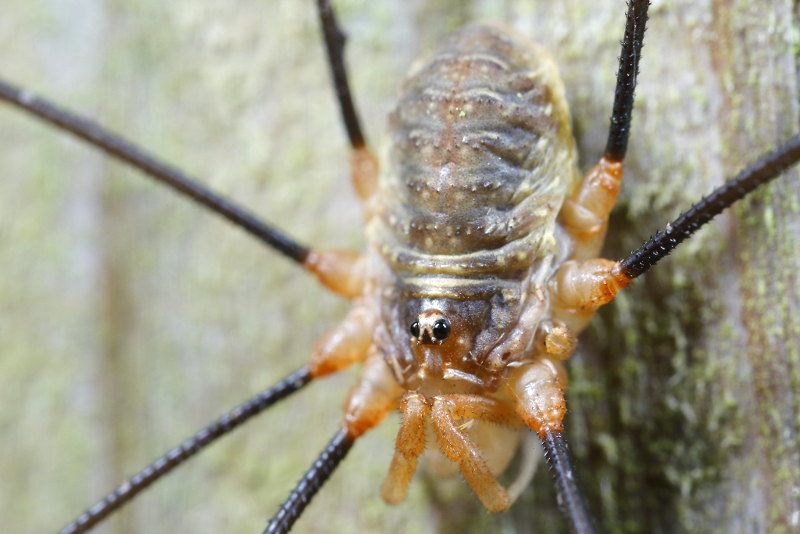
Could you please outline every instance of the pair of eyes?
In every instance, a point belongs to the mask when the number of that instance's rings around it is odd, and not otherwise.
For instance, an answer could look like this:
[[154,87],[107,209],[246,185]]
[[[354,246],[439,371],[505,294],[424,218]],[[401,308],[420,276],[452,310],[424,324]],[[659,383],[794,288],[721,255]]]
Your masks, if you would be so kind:
[[[451,330],[450,322],[445,319],[437,319],[434,323],[432,329],[432,335],[435,340],[440,342],[445,340],[448,336]],[[409,330],[412,336],[419,339],[421,333],[419,321],[415,320],[410,326]]]

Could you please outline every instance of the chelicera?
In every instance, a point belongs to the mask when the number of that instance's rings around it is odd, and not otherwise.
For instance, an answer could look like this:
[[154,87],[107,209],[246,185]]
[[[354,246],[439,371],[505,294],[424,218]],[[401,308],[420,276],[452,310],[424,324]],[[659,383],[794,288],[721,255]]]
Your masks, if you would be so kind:
[[[433,335],[433,328],[435,327],[436,321],[441,319],[436,319],[430,326],[431,330],[430,333],[426,339],[420,339],[423,345],[427,342],[433,341],[435,339],[439,341],[447,341],[440,338],[442,337]],[[412,329],[413,321],[411,325],[403,324],[404,328]],[[432,310],[427,310],[420,315],[427,313]],[[405,332],[404,335],[408,335]],[[412,334],[413,336],[413,331]]]

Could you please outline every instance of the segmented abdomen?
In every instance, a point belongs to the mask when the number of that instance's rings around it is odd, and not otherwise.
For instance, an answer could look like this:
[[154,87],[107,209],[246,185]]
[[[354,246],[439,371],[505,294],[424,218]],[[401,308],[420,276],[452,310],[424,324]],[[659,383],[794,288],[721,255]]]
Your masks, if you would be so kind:
[[553,247],[553,226],[565,193],[575,176],[573,146],[562,85],[551,57],[522,38],[494,26],[471,25],[452,37],[422,68],[412,72],[389,119],[390,143],[388,165],[381,179],[381,213],[374,236],[384,257],[398,270],[418,274],[433,269],[441,273],[463,275],[524,269]]

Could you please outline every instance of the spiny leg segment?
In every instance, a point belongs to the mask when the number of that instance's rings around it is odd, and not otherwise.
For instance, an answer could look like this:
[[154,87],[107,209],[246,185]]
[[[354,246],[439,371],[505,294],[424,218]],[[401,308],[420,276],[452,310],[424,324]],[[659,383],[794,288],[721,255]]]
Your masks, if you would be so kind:
[[314,496],[328,479],[350,450],[356,438],[349,435],[346,429],[341,428],[333,437],[317,459],[313,463],[274,517],[270,521],[265,529],[263,534],[278,534],[288,532]]
[[762,156],[744,169],[733,178],[727,181],[698,202],[646,242],[639,248],[619,263],[618,271],[631,280],[639,276],[669,254],[673,249],[721,212],[759,187],[775,179],[800,160],[800,133],[791,138],[778,148]]
[[[66,131],[150,176],[155,180],[190,198],[202,206],[227,219],[273,249],[303,266],[312,273],[327,287],[333,291],[348,297],[356,296],[360,287],[360,270],[357,266],[361,256],[349,251],[315,251],[295,240],[231,200],[212,190],[176,167],[161,160],[119,135],[86,118],[73,113],[29,92],[0,79],[0,100],[19,108],[50,124]],[[377,170],[377,164],[369,165],[371,154],[362,148],[364,155],[357,159],[362,160],[354,171],[354,182],[363,183],[362,188],[371,190]]]

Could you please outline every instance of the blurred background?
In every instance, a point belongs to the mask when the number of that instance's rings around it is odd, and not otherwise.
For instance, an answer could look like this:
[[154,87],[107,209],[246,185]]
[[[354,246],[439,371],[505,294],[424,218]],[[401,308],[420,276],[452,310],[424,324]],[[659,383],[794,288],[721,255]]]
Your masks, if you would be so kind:
[[[8,108],[0,109],[0,527],[12,533],[54,532],[126,477],[224,411],[301,366],[316,338],[342,318],[348,303],[327,294],[306,274],[230,226],[83,145]],[[800,339],[798,286],[800,225],[797,176],[794,172],[714,223],[624,294],[593,322],[571,364],[569,437],[590,508],[606,532],[796,532],[800,521]],[[0,32],[0,75],[110,126],[315,247],[364,247],[361,216],[349,183],[347,143],[330,86],[313,1],[4,0]],[[605,255],[619,258],[755,156],[797,130],[796,15],[792,2],[654,0],[635,114],[629,166]],[[412,62],[468,21],[491,20],[510,24],[553,50],[565,77],[584,171],[598,159],[604,145],[625,8],[623,1],[548,0],[335,0],[348,39],[347,60],[367,135],[377,149],[398,86]],[[338,426],[341,404],[357,374],[351,371],[315,384],[214,447],[158,485],[100,531],[110,533],[259,532]],[[395,415],[362,440],[295,528],[297,533],[384,532],[566,532],[546,469],[508,514],[490,517],[459,478],[443,485],[418,472],[406,504],[384,505],[378,491],[391,457],[398,419]]]

